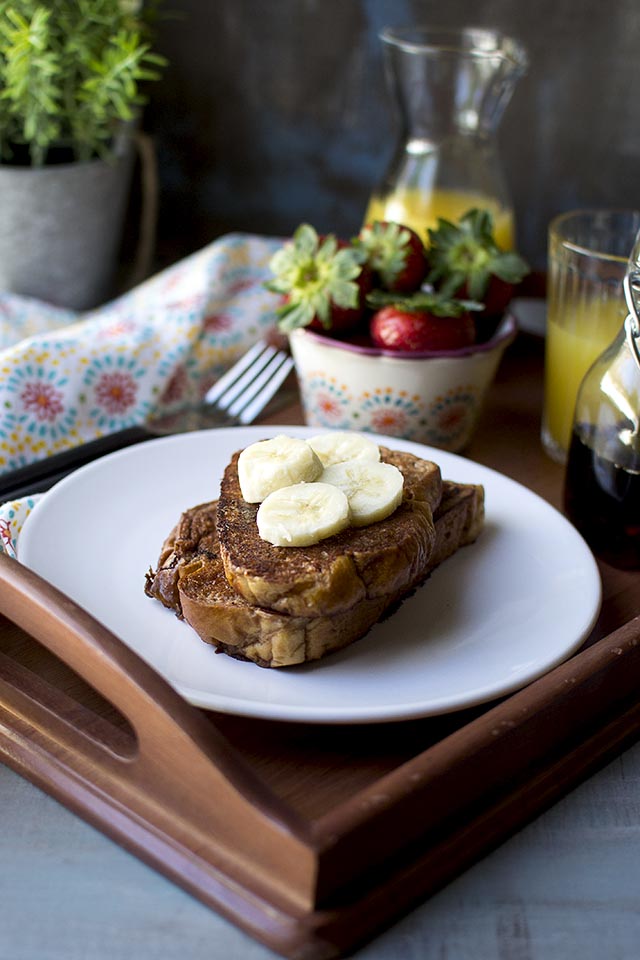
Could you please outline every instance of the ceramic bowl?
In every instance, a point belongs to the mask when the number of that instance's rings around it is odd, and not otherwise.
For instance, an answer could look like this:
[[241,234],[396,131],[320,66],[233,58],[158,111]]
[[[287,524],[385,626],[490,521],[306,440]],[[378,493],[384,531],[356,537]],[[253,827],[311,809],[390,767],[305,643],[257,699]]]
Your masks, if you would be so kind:
[[505,349],[516,336],[515,319],[507,313],[489,341],[451,352],[411,353],[388,351],[337,340],[306,329],[299,329],[290,334],[290,345],[295,362],[306,423],[314,427],[365,431],[409,439],[454,452],[462,451],[470,441],[485,399]]

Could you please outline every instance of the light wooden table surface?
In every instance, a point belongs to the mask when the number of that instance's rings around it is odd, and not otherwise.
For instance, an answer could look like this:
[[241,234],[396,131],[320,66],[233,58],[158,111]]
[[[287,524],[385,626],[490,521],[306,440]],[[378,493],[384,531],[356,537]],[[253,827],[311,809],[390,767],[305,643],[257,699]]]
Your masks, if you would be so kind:
[[[634,960],[640,956],[640,747],[630,749],[404,919],[357,953],[362,960]],[[8,768],[0,766],[0,960],[213,960],[266,960],[274,955],[110,841]],[[482,424],[469,455],[541,491],[556,506],[561,502],[562,470],[547,460],[536,445],[521,448],[521,437],[531,432],[541,393],[539,343],[522,341],[501,370]],[[605,592],[618,617],[630,616],[639,596],[640,573],[611,577],[604,569]]]

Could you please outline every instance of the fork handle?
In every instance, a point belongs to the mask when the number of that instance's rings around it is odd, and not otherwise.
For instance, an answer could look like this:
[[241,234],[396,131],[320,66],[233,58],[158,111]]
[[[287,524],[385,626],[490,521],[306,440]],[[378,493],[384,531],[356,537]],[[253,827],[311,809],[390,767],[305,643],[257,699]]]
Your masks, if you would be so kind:
[[9,472],[0,478],[0,502],[15,500],[34,493],[44,492],[76,469],[104,455],[135,444],[155,438],[159,435],[143,426],[132,426],[79,445],[36,462]]

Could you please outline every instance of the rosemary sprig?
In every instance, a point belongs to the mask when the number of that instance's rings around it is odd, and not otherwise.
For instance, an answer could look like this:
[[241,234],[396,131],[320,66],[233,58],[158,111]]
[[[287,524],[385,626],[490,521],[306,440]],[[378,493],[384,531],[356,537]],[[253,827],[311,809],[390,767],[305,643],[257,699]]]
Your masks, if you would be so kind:
[[79,161],[109,154],[114,132],[119,122],[132,120],[146,99],[142,85],[158,80],[166,63],[165,59],[152,51],[151,21],[144,12],[147,6],[133,0],[57,0],[54,5],[31,0],[0,0],[0,161],[12,162],[16,147],[28,149],[31,165],[45,164],[51,147],[66,146]]

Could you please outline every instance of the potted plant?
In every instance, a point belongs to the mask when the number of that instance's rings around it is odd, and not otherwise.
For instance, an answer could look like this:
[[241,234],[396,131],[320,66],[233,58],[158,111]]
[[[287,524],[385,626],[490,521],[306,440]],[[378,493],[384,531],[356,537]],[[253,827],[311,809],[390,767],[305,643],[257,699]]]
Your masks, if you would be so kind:
[[58,0],[53,4],[29,0],[0,0],[0,289],[35,296],[61,306],[82,310],[100,304],[112,291],[135,154],[134,133],[144,97],[142,85],[159,79],[166,61],[152,50],[151,24],[155,10],[134,0]]

